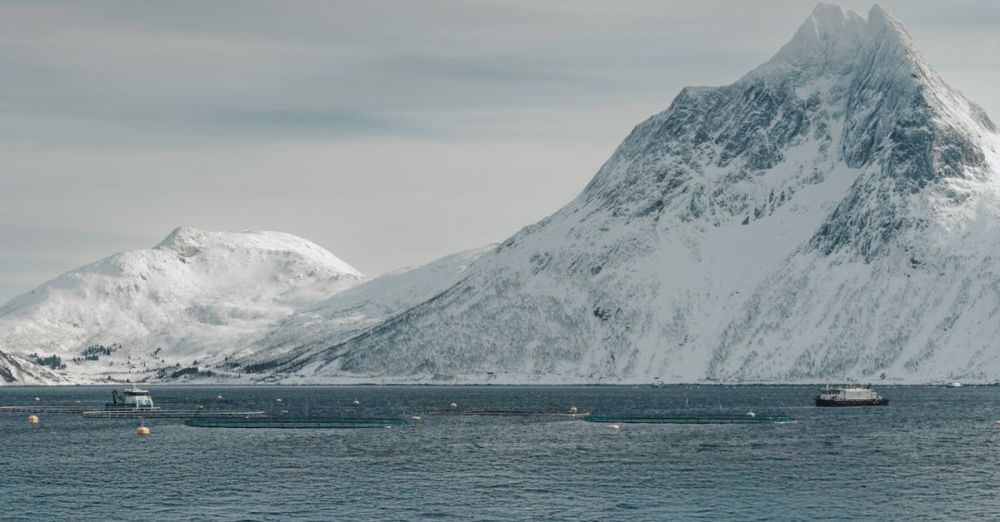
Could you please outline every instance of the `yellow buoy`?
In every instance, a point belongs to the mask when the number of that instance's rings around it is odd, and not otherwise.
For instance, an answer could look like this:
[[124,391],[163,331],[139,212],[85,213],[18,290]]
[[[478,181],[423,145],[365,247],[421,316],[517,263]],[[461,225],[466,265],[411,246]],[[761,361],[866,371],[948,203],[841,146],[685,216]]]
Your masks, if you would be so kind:
[[137,430],[137,434],[141,436],[146,436],[150,434],[150,429],[144,425],[144,419],[139,418],[139,422],[140,420],[140,425]]
[[28,421],[30,425],[35,425],[39,423],[39,419],[36,415],[32,415],[28,417]]

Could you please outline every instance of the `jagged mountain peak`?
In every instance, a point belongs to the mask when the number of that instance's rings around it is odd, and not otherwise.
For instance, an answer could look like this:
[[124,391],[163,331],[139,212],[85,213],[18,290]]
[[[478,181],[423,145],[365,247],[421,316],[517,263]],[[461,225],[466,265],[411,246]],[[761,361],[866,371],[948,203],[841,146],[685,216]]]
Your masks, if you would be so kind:
[[890,66],[894,68],[905,67],[917,77],[929,74],[929,69],[902,23],[877,5],[872,7],[866,18],[854,12],[830,4],[819,4],[794,34],[790,41],[783,46],[773,58],[747,75],[752,80],[770,75],[789,76],[802,75],[808,81],[813,77],[826,74],[849,75],[858,68]]
[[[668,109],[637,125],[580,196],[590,215],[606,212],[627,220],[648,217],[671,226],[679,219],[719,225],[757,219],[792,201],[797,189],[820,180],[840,161],[852,170],[891,163],[877,175],[899,180],[885,190],[912,191],[940,178],[976,175],[984,164],[980,141],[995,128],[982,111],[945,83],[920,56],[903,25],[876,5],[866,18],[838,7],[820,4],[790,40],[773,58],[728,86],[684,88]],[[676,219],[661,219],[671,213]]]
[[849,51],[858,48],[862,43],[866,29],[866,20],[852,11],[844,11],[841,7],[827,4],[819,4],[794,34],[791,40],[783,46],[772,61],[801,65],[816,61],[817,56],[827,59],[835,58],[843,60]]

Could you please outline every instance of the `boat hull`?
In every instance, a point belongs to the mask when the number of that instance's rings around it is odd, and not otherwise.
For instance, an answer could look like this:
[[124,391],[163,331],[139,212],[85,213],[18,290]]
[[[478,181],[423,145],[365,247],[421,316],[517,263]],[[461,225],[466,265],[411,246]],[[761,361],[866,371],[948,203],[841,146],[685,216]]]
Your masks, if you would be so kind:
[[820,399],[822,398],[816,397],[815,401],[816,407],[845,407],[868,406],[885,406],[889,404],[889,399],[882,397],[875,399],[856,399],[834,400]]

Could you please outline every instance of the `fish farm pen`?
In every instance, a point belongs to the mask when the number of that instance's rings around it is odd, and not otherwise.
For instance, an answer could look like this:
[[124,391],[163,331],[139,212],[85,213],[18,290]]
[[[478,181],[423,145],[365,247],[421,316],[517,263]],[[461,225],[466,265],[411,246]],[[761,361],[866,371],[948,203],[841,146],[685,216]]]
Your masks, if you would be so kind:
[[185,420],[184,424],[193,427],[222,428],[235,428],[252,429],[259,428],[282,429],[346,429],[369,428],[383,428],[407,425],[408,421],[404,419],[377,419],[355,418],[300,418],[300,419],[281,417],[244,418],[217,418],[193,418]]
[[[699,397],[656,397],[652,400],[638,401],[631,397],[586,404],[533,403],[516,407],[486,407],[445,402],[413,409],[391,398],[363,399],[347,396],[332,399],[308,396],[295,398],[260,395],[229,400],[221,394],[212,393],[202,397],[184,392],[165,397],[160,403],[175,406],[166,410],[155,406],[147,390],[141,390],[134,386],[120,395],[113,389],[113,403],[104,403],[102,408],[93,401],[45,405],[41,404],[7,405],[0,407],[0,412],[45,414],[50,413],[76,414],[88,419],[173,419],[191,427],[202,428],[339,429],[384,428],[407,425],[426,416],[465,416],[538,418],[608,424],[616,429],[623,424],[698,424],[702,425],[792,423],[797,421],[782,403],[765,406],[760,398],[724,407],[718,400]],[[129,401],[144,401],[142,409]]]
[[697,389],[692,395],[665,397],[652,396],[652,400],[639,401],[628,398],[619,398],[613,401],[600,401],[583,420],[593,423],[624,424],[747,424],[792,423],[799,421],[790,413],[789,409],[783,402],[758,398],[737,402],[724,403],[716,398],[700,397]]
[[81,414],[84,410],[82,406],[39,406],[28,405],[24,406],[0,406],[0,413],[68,413]]
[[674,414],[652,415],[590,415],[585,418],[586,422],[619,424],[751,424],[796,422],[795,417],[783,416],[766,416],[730,414],[712,414]]
[[563,411],[539,410],[488,409],[476,409],[470,410],[457,409],[453,410],[434,410],[423,413],[429,415],[484,416],[509,417],[552,417],[581,418],[586,416],[586,414],[580,413],[570,413]]
[[157,410],[149,411],[138,410],[132,411],[113,411],[97,410],[82,412],[82,417],[89,418],[120,419],[149,418],[176,418],[181,419],[200,418],[204,417],[209,418],[265,418],[267,414],[263,411],[217,411],[213,412]]

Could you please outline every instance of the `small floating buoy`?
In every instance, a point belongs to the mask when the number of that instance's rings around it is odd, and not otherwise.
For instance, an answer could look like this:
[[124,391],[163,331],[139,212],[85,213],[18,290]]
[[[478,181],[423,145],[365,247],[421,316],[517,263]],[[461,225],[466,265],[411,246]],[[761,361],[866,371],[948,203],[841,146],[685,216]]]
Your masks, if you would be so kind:
[[360,401],[358,400],[353,400],[352,403],[353,406],[357,406],[360,405]]
[[35,402],[36,401],[40,401],[41,400],[40,397],[34,397]]
[[[418,421],[422,420],[420,416],[411,416],[410,419],[413,420]],[[1000,423],[1000,421],[997,422]]]
[[141,436],[148,436],[150,433],[150,429],[144,425],[144,419],[139,418],[139,422],[140,420],[140,425],[137,429],[137,434]]
[[287,410],[281,410],[281,413],[284,415],[288,415],[289,413],[289,411]]
[[221,394],[216,397],[216,400],[221,401],[225,400],[224,399],[224,398]]
[[576,414],[578,412],[578,408],[574,405],[569,408],[569,412],[572,414]]
[[76,400],[75,402],[76,404],[80,404],[81,402],[80,400]]
[[620,425],[616,424],[612,424],[607,427],[613,431],[617,431],[620,430]]
[[457,403],[453,402],[449,404],[449,409],[453,410],[457,409],[458,406]]
[[283,402],[282,398],[277,398],[276,401],[277,403],[281,403]]
[[751,418],[755,418],[756,416],[755,412],[754,412],[751,410],[746,413],[746,417],[747,416]]
[[28,421],[30,425],[35,425],[39,423],[39,419],[36,415],[32,415],[28,417]]

